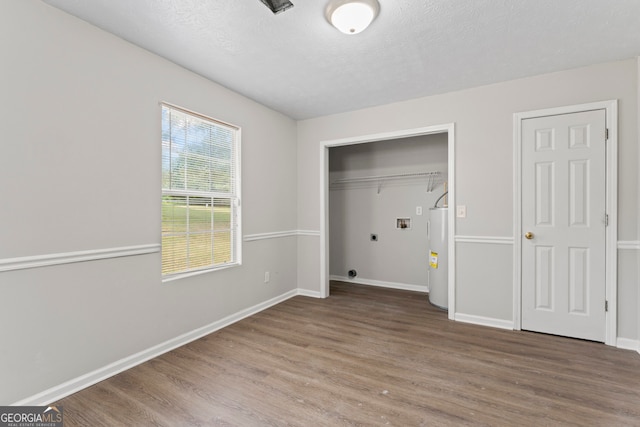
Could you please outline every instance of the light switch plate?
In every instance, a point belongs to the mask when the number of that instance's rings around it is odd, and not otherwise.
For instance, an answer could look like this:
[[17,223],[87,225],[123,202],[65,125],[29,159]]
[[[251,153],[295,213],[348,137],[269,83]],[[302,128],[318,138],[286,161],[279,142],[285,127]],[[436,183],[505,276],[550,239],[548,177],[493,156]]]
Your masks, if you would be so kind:
[[417,216],[421,216],[423,212],[422,207],[423,206],[417,206],[416,209],[416,214]]
[[456,216],[459,218],[465,218],[466,216],[466,206],[464,205],[458,205],[456,209]]

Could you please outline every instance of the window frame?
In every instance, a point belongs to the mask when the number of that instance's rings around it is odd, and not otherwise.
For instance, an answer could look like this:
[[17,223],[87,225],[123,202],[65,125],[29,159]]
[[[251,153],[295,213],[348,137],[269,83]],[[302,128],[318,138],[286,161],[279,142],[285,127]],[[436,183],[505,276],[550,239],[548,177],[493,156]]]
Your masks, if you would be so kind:
[[[203,121],[231,130],[233,134],[233,146],[231,159],[233,163],[232,168],[234,175],[233,185],[234,191],[229,195],[215,191],[199,191],[184,189],[166,189],[162,180],[162,153],[161,157],[161,194],[160,203],[161,225],[163,224],[162,216],[163,200],[165,196],[211,197],[213,199],[226,198],[230,199],[230,217],[231,247],[232,261],[219,265],[210,264],[206,266],[168,273],[163,273],[161,268],[161,275],[163,283],[242,265],[242,224],[241,201],[241,150],[242,132],[240,127],[167,102],[160,102],[160,134],[161,152],[163,143],[162,128],[162,113],[165,108],[176,111]],[[162,264],[162,244],[164,233],[161,226],[160,239],[161,243],[161,266]],[[214,228],[210,232],[215,233]]]

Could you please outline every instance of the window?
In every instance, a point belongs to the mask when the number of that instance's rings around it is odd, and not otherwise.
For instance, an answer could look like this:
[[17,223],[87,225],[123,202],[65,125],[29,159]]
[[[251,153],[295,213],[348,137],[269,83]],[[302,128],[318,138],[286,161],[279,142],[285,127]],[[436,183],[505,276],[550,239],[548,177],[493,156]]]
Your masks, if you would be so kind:
[[208,270],[240,263],[239,246],[239,164],[240,132],[239,128],[162,103],[162,272],[164,276]]

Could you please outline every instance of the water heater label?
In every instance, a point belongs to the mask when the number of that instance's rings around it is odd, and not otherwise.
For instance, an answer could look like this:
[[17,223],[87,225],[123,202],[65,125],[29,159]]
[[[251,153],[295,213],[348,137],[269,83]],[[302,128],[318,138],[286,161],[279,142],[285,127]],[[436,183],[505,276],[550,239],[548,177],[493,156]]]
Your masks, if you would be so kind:
[[429,263],[432,268],[437,269],[438,267],[438,253],[431,251],[430,254],[430,261]]

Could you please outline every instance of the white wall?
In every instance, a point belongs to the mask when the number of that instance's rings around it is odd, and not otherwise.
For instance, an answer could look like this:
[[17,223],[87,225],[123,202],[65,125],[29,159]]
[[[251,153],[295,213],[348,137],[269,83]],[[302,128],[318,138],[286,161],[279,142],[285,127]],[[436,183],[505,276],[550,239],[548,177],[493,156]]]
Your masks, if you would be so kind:
[[[341,114],[302,121],[298,123],[298,228],[319,230],[320,225],[319,166],[320,142],[443,124],[454,122],[456,134],[456,205],[467,205],[467,217],[456,221],[456,235],[474,238],[456,244],[456,309],[458,314],[493,320],[503,323],[512,321],[513,287],[513,247],[509,242],[513,237],[513,113],[613,99],[619,99],[619,152],[618,237],[620,241],[638,241],[638,235],[638,76],[638,63],[635,59],[598,65],[522,79]],[[623,255],[619,259],[618,299],[626,302],[619,307],[619,336],[638,340],[637,302],[638,282],[637,257]],[[320,289],[318,272],[320,256],[319,238],[312,243],[308,239],[299,248],[299,263],[306,265],[306,269],[298,269],[298,281],[300,285],[316,291]]]
[[[339,179],[438,171],[442,173],[442,182],[438,182],[432,192],[427,192],[428,181],[424,179],[404,179],[383,182],[379,190],[377,182],[344,184],[330,186],[329,200],[330,244],[330,275],[345,278],[349,269],[357,269],[358,275],[355,281],[362,283],[374,283],[423,291],[428,291],[428,252],[427,223],[429,216],[429,209],[443,192],[443,183],[447,178],[447,134],[436,134],[409,138],[337,147],[329,149],[329,183]],[[411,218],[411,228],[396,229],[396,221],[398,217]],[[372,233],[377,234],[378,241],[369,240]],[[420,206],[424,213],[418,216],[415,209]]]
[[[160,101],[167,101],[242,127],[243,226],[245,234],[296,230],[296,123],[288,118],[36,0],[0,1],[0,76],[2,147],[0,158],[0,262],[6,259],[160,243]],[[0,404],[10,404],[183,334],[296,289],[296,237],[244,242],[243,266],[162,284],[159,253],[4,272],[0,272]],[[270,284],[263,283],[265,269],[271,272]]]

